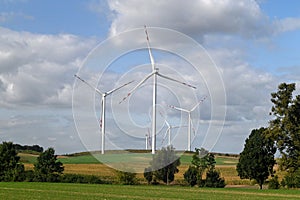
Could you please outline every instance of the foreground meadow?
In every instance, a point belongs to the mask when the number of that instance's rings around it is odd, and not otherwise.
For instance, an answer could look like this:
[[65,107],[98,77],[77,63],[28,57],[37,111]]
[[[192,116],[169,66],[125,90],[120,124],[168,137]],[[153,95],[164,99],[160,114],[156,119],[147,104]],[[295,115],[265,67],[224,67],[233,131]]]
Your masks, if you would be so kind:
[[224,188],[220,189],[180,187],[181,186],[156,186],[140,185],[136,186],[114,185],[99,185],[77,184],[49,183],[18,182],[12,183],[8,183],[0,182],[0,199],[5,199],[9,200],[18,199],[52,199],[71,199],[76,200],[82,199],[86,200],[93,199],[158,199],[212,199],[210,200],[217,199],[227,200],[238,199],[262,199],[266,200],[287,199],[300,199],[300,190],[264,190],[250,189]]

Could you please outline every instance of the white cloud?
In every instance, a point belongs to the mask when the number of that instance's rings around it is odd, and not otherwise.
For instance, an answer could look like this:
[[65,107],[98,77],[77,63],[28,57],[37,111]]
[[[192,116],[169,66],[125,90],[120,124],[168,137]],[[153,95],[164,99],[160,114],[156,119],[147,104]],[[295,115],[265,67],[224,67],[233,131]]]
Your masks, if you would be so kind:
[[0,73],[0,78],[1,82],[0,93],[1,98],[0,103],[3,106],[30,105],[58,105],[71,106],[71,99],[73,76],[83,59],[87,54],[95,45],[95,41],[91,39],[86,39],[67,34],[53,35],[34,34],[27,32],[18,32],[0,27],[0,60],[1,64]]
[[204,36],[210,34],[216,34],[241,36],[242,38],[255,39],[262,41],[276,34],[288,31],[292,31],[300,28],[300,18],[296,18],[272,19],[265,14],[261,8],[259,2],[252,0],[234,1],[236,0],[199,0],[195,1],[173,0],[158,1],[154,0],[145,1],[133,0],[112,0],[108,2],[110,10],[114,15],[110,30],[111,35],[134,28],[142,27],[145,25],[159,27],[170,28],[200,39]]
[[196,1],[171,0],[167,1],[150,1],[126,0],[124,1],[114,0],[109,2],[110,10],[115,13],[115,18],[111,26],[111,34],[113,35],[119,32],[132,28],[141,27],[145,24],[149,26],[154,26],[170,28],[177,30],[189,35],[196,36],[201,36],[212,33],[235,34],[245,37],[257,37],[264,36],[270,32],[270,26],[268,18],[264,15],[256,1],[248,0],[237,2],[233,0],[215,1],[200,0]]

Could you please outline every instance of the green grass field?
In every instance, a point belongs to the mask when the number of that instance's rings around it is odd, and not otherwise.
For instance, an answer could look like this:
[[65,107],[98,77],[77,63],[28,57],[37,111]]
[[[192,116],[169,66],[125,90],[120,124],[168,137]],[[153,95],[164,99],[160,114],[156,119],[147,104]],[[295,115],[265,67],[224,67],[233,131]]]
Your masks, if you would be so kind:
[[262,199],[266,200],[287,199],[300,199],[300,190],[265,190],[247,189],[227,188],[223,189],[195,188],[175,186],[152,186],[142,185],[136,186],[114,185],[99,185],[77,184],[47,183],[30,183],[26,182],[16,183],[6,183],[0,182],[0,199],[5,199],[9,200],[18,199],[44,199],[42,200],[51,199],[69,199],[76,200],[82,199],[86,200],[95,199],[186,199],[220,199],[224,200],[241,199]]

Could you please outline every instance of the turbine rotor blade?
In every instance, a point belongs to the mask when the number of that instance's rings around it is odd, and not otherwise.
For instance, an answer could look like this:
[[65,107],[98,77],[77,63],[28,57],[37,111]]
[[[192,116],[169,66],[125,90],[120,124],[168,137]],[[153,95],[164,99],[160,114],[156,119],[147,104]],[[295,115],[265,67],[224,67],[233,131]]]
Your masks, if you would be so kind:
[[187,110],[182,108],[177,107],[170,105],[168,105],[170,108],[181,111],[189,113],[190,111]]
[[170,126],[166,131],[162,141],[161,144],[162,146],[164,142],[168,133],[168,132],[171,128]]
[[168,128],[172,128],[171,127],[167,120],[165,120],[166,125],[167,123]]
[[190,87],[194,89],[196,89],[196,87],[187,83],[179,81],[173,78],[163,75],[159,73],[157,73],[157,75],[163,78],[176,82],[184,85]]
[[187,125],[182,125],[184,126],[172,126],[172,128],[176,128],[187,127]]
[[114,92],[132,83],[133,82],[135,81],[133,80],[120,86],[105,93],[107,97],[108,94],[109,95]]
[[127,95],[128,96],[126,96],[118,103],[120,104],[126,100],[134,91],[138,88],[147,80],[155,73],[157,73],[155,71],[153,72],[148,75],[141,81],[131,90],[130,91]]
[[101,95],[103,94],[100,90],[90,84],[77,75],[75,73],[74,77],[75,77],[87,85],[91,88],[95,90],[95,91]]
[[195,129],[193,124],[193,120],[191,118],[191,125],[193,133],[194,137],[195,135]]
[[103,119],[102,118],[104,109],[103,106],[103,98],[101,101],[101,107],[100,118],[99,123],[101,131],[102,130],[103,124]]
[[207,97],[206,95],[205,97],[198,102],[191,110],[191,112],[195,110]]
[[151,49],[150,44],[149,38],[147,30],[146,25],[144,25],[145,32],[147,40],[147,42],[148,50],[150,58],[152,68],[153,72],[155,69],[155,65],[154,58],[153,58]]

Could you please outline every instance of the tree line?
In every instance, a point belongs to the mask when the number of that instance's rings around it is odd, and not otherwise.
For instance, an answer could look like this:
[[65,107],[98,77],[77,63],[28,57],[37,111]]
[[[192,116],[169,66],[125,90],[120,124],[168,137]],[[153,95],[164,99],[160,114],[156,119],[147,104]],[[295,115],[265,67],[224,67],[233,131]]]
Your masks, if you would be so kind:
[[13,144],[14,147],[17,152],[24,151],[31,151],[41,153],[44,151],[43,147],[42,147],[38,145],[27,145]]
[[[15,145],[11,142],[3,142],[0,146],[0,181],[17,181],[40,182],[57,182],[80,183],[112,183],[112,181],[102,181],[99,177],[91,175],[67,174],[63,174],[64,170],[64,166],[57,158],[54,148],[50,148],[40,153],[34,166],[33,170],[29,170],[25,171],[24,165],[20,161],[20,157],[18,156],[17,145]],[[187,183],[192,186],[197,185],[200,187],[225,187],[225,180],[219,177],[220,173],[215,170],[215,163],[214,155],[205,151],[205,155],[202,155],[204,151],[203,149],[197,149],[193,156],[190,168],[184,173],[184,178]],[[148,183],[149,184],[159,184],[160,181],[168,185],[175,180],[175,174],[179,172],[178,166],[180,166],[180,157],[176,154],[175,150],[171,145],[166,148],[163,148],[154,155],[149,167],[145,169],[144,176]],[[138,184],[136,173],[128,171],[129,172],[116,171],[117,183],[129,185]],[[206,179],[203,179],[203,175],[206,170]]]
[[[273,105],[269,114],[274,118],[269,123],[269,127],[262,127],[258,129],[254,129],[246,140],[243,151],[240,154],[239,162],[237,166],[238,175],[243,179],[253,179],[258,183],[261,189],[266,180],[271,176],[269,183],[269,188],[277,189],[281,186],[291,188],[300,188],[300,95],[295,95],[296,86],[295,83],[281,83],[278,87],[277,92],[271,93],[271,101]],[[287,172],[280,183],[274,169],[274,164],[278,164],[280,170]],[[277,151],[280,155],[276,163],[275,154]]]

